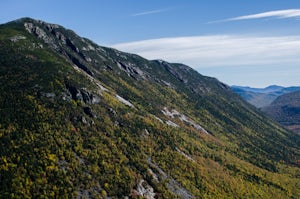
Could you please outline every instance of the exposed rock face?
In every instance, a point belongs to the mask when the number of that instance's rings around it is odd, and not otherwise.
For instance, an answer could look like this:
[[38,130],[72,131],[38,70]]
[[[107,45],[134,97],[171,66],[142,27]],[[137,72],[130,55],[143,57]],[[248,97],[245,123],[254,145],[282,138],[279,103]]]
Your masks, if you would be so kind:
[[55,33],[56,38],[60,40],[63,44],[66,44],[66,38],[62,33],[58,32],[57,32],[53,30]]
[[56,94],[54,93],[49,93],[51,92],[46,93],[42,92],[41,95],[47,98],[54,99],[52,98],[56,97]]
[[192,199],[195,198],[193,195],[175,180],[166,174],[156,163],[152,162],[151,158],[148,158],[147,160],[148,164],[158,173],[153,172],[155,176],[158,176],[159,180],[162,181],[168,180],[167,186],[169,190],[180,198],[188,199]]
[[85,89],[81,89],[80,91],[82,95],[83,99],[84,102],[88,104],[95,104],[100,103],[101,100],[100,97],[90,93],[86,90]]
[[79,53],[80,51],[79,50],[68,37],[66,40],[66,45],[68,45],[74,52]]
[[93,76],[94,76],[94,73],[85,65],[78,59],[74,56],[68,53],[67,54],[67,55],[71,62],[79,68],[86,72],[88,75]]
[[[44,30],[37,26],[36,26],[32,23],[26,23],[28,22],[24,23],[24,25],[26,29],[29,33],[35,34],[38,38],[42,39],[45,43],[52,44],[54,44],[54,40],[50,37],[47,34]],[[55,47],[57,48],[56,44]]]
[[161,62],[161,63],[166,69],[167,70],[172,74],[178,79],[182,82],[186,84],[187,82],[188,84],[188,79],[184,77],[182,73],[179,73],[175,70],[174,69],[171,65],[166,62]]
[[147,199],[154,199],[156,194],[155,195],[154,190],[145,180],[141,179],[137,186],[137,190],[136,188],[137,195],[141,196]]
[[52,24],[44,22],[39,20],[40,23],[46,25],[47,29],[50,31],[52,31],[59,28],[59,25],[55,24]]
[[90,117],[95,118],[97,117],[94,113],[90,107],[86,107],[83,109],[86,114]]
[[197,162],[191,157],[182,151],[178,148],[176,148],[177,151],[186,158],[191,161],[195,163]]
[[79,121],[80,122],[84,124],[88,124],[88,122],[86,118],[82,115],[79,115],[75,116],[71,116],[70,120],[73,124],[78,125]]
[[135,106],[127,100],[122,97],[118,95],[116,95],[116,97],[119,101],[128,106],[133,107]]
[[88,63],[92,62],[91,58],[85,56],[74,43],[71,38],[65,36],[65,34],[60,31],[61,27],[59,25],[46,23],[42,21],[35,21],[40,25],[36,25],[33,23],[29,22],[25,22],[24,25],[25,29],[30,33],[35,35],[40,39],[41,39],[52,48],[58,52],[63,56],[70,62],[72,63],[85,72],[93,77],[94,73],[89,68]]
[[204,93],[208,93],[210,92],[210,88],[209,88],[200,82],[202,81],[192,82],[191,81],[191,77],[195,75],[195,71],[189,67],[186,66],[182,64],[178,64],[177,67],[174,67],[170,64],[166,62],[161,60],[157,60],[156,62],[162,66],[169,72],[177,79],[186,85],[189,85],[190,90],[195,93],[199,94]]
[[[180,113],[176,110],[169,111],[167,107],[164,107],[164,109],[162,111],[163,114],[173,119],[177,117],[178,118],[182,121],[189,125],[194,127],[195,129],[204,133],[209,134],[202,126],[196,123],[196,122],[189,118],[185,115]],[[169,125],[174,127],[178,127],[180,126],[170,120],[166,122]]]
[[177,128],[181,127],[179,125],[175,123],[170,120],[168,120],[167,119],[166,124],[173,127]]
[[124,71],[129,75],[127,76],[130,76],[137,80],[142,79],[146,79],[146,74],[139,68],[134,66],[133,64],[129,63],[121,62],[119,62],[117,63],[120,69]]
[[26,37],[22,35],[17,35],[15,36],[10,38],[11,41],[13,42],[17,42],[17,41],[26,39]]
[[83,100],[82,97],[82,96],[79,90],[75,87],[70,85],[66,85],[68,90],[69,91],[71,95],[73,100]]
[[98,96],[91,93],[85,89],[78,89],[75,87],[70,85],[66,85],[68,90],[71,95],[73,100],[78,101],[76,100],[82,101],[87,104],[96,104],[100,102],[101,100],[102,99]]

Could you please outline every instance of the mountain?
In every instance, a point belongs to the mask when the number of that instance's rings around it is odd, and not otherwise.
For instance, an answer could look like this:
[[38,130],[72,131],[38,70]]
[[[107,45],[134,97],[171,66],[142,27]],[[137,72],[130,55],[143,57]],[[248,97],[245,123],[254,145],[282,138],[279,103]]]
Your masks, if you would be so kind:
[[272,85],[265,88],[255,88],[239,86],[233,86],[231,87],[233,91],[239,95],[245,100],[251,104],[259,108],[270,105],[276,98],[284,94],[296,91],[300,91],[300,87],[285,87],[274,85]]
[[300,133],[300,128],[299,124],[300,120],[299,115],[299,97],[300,87],[284,87],[273,85],[265,88],[256,88],[237,86],[231,86],[232,90],[239,95],[245,100],[258,108],[271,118],[291,130],[297,133]]
[[237,89],[249,92],[258,93],[271,93],[280,91],[284,89],[284,87],[275,85],[272,85],[265,88],[254,88],[250,87],[236,86],[235,85],[231,87],[234,89]]
[[24,18],[0,25],[0,150],[0,198],[300,198],[300,192],[300,137],[286,130],[266,117],[231,91],[229,87],[214,78],[203,76],[186,65],[169,63],[161,60],[147,60],[139,56],[100,46],[58,25],[28,18]]
[[297,133],[300,133],[300,91],[295,91],[297,92],[293,92],[286,94],[284,94],[280,96],[268,106],[262,108],[263,113],[264,112],[276,121]]

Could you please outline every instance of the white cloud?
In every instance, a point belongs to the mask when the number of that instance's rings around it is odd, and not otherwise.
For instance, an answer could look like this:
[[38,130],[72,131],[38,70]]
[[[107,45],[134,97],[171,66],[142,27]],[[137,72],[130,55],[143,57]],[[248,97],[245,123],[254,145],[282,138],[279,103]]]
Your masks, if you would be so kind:
[[152,14],[161,13],[167,11],[167,9],[156,9],[158,10],[154,10],[142,12],[133,14],[131,15],[135,17],[136,16],[148,15]]
[[120,50],[133,53],[138,54],[148,59],[163,59],[170,62],[177,62],[189,65],[197,69],[209,67],[228,66],[255,65],[262,65],[282,64],[283,66],[287,64],[296,64],[300,65],[300,36],[284,36],[272,37],[233,35],[214,35],[210,36],[179,37],[173,38],[165,38],[139,41],[127,43],[116,44],[111,46]]
[[280,10],[265,12],[256,14],[241,16],[218,21],[210,22],[208,23],[214,23],[230,21],[246,20],[251,19],[269,18],[299,18],[300,16],[300,9],[289,9],[285,10]]

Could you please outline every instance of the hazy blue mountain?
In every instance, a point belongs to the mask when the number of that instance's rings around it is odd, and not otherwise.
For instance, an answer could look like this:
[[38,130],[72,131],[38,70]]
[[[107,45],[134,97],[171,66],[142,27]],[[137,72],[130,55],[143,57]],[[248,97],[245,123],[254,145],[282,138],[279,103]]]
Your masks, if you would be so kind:
[[268,106],[262,108],[262,112],[263,111],[272,118],[276,121],[278,122],[297,133],[300,133],[300,91],[295,91],[297,92],[293,92],[281,95]]
[[274,85],[272,85],[265,88],[255,88],[239,86],[233,86],[231,87],[234,92],[238,94],[245,100],[251,104],[259,108],[270,105],[276,98],[284,94],[289,93],[295,91],[299,91],[300,87],[285,87]]
[[204,76],[184,64],[174,64],[159,60],[147,60],[137,55],[121,52],[115,49],[100,46],[61,26],[27,18],[0,25],[0,193],[0,198],[186,198],[300,198],[300,185],[299,181],[300,165],[300,137],[277,124],[240,98],[226,85],[211,77]]

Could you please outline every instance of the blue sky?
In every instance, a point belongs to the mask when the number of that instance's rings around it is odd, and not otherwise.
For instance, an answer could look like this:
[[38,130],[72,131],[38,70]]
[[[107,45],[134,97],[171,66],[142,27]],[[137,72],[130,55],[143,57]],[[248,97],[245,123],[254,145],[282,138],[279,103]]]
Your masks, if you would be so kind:
[[253,0],[249,1],[235,0],[143,0],[89,0],[83,1],[75,0],[0,0],[0,24],[22,17],[30,17],[62,25],[77,32],[81,36],[87,37],[100,45],[115,47],[120,50],[139,54],[148,59],[163,59],[170,62],[180,62],[190,66],[202,74],[215,77],[230,85],[246,85],[254,87],[264,87],[272,84],[276,84],[285,86],[300,85],[300,0]]

